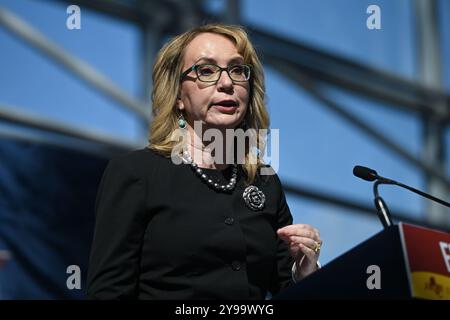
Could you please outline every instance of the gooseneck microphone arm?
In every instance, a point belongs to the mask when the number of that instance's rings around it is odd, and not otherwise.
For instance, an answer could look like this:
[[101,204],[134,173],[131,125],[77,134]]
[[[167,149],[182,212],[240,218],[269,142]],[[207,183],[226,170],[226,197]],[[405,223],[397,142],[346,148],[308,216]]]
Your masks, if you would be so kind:
[[393,225],[389,209],[388,209],[387,205],[384,200],[380,195],[379,197],[378,186],[379,184],[383,184],[385,182],[376,181],[373,186],[374,198],[374,200],[375,206],[377,210],[377,214],[384,228],[387,228]]
[[353,174],[358,177],[367,181],[373,181],[377,180],[382,184],[391,184],[396,185],[411,191],[431,200],[435,201],[445,206],[450,208],[450,203],[419,190],[399,182],[378,175],[376,171],[372,169],[366,167],[360,166],[355,166],[353,170]]
[[377,213],[384,227],[386,228],[392,225],[392,222],[388,208],[386,204],[383,199],[379,196],[378,189],[378,185],[383,184],[389,184],[396,185],[411,191],[431,200],[435,201],[447,207],[450,207],[450,203],[414,188],[393,180],[379,176],[375,170],[366,167],[360,166],[354,166],[353,173],[355,176],[367,181],[375,181],[373,188],[375,199],[374,198],[375,205],[377,209]]
[[437,202],[447,207],[450,207],[450,203],[440,199],[414,188],[395,181],[395,185],[397,185],[404,188],[416,193],[424,197]]

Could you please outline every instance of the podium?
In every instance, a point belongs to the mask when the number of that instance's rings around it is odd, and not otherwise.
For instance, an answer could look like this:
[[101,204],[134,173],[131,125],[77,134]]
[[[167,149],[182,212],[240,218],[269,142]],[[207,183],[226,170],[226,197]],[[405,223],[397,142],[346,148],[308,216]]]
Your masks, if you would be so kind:
[[391,226],[355,247],[304,279],[273,297],[274,300],[327,299],[450,299],[450,234],[404,223],[397,225]]

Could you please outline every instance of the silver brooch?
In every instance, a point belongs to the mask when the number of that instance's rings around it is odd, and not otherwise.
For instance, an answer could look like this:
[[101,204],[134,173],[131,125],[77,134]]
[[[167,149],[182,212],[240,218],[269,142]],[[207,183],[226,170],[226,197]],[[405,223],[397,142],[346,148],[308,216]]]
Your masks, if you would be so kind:
[[244,190],[243,194],[243,198],[247,206],[251,209],[255,211],[261,210],[264,206],[265,202],[265,196],[263,192],[259,190],[257,186],[250,185]]

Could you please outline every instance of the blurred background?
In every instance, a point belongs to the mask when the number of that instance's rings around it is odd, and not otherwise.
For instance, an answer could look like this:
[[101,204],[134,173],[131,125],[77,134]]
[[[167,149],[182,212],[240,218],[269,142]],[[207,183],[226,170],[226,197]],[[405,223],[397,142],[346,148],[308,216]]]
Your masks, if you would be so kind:
[[[450,96],[450,0],[210,0],[89,0],[79,1],[47,0],[0,0],[0,299],[83,299],[90,246],[93,230],[96,190],[107,161],[115,155],[146,146],[148,124],[151,120],[151,70],[156,52],[171,37],[199,24],[218,21],[245,26],[264,63],[271,128],[279,129],[279,175],[283,183],[295,223],[307,223],[319,228],[324,243],[320,260],[324,265],[383,229],[373,206],[372,185],[352,176],[353,166],[359,164],[374,168],[379,173],[448,200],[450,181],[448,177],[450,136],[448,131]],[[387,185],[380,190],[396,222],[403,221],[446,231],[450,230],[449,210],[404,190]],[[80,289],[67,287],[67,268],[72,265],[80,266],[81,274]]]

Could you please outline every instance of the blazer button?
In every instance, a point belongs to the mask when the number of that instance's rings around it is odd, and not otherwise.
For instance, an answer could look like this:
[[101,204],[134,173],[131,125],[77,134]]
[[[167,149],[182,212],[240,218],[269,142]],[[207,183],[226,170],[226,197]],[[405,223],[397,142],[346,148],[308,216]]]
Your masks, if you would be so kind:
[[232,269],[236,271],[239,271],[241,268],[241,263],[238,261],[233,261],[232,264]]
[[232,225],[234,222],[234,218],[230,217],[227,217],[225,220],[225,224],[230,225]]

